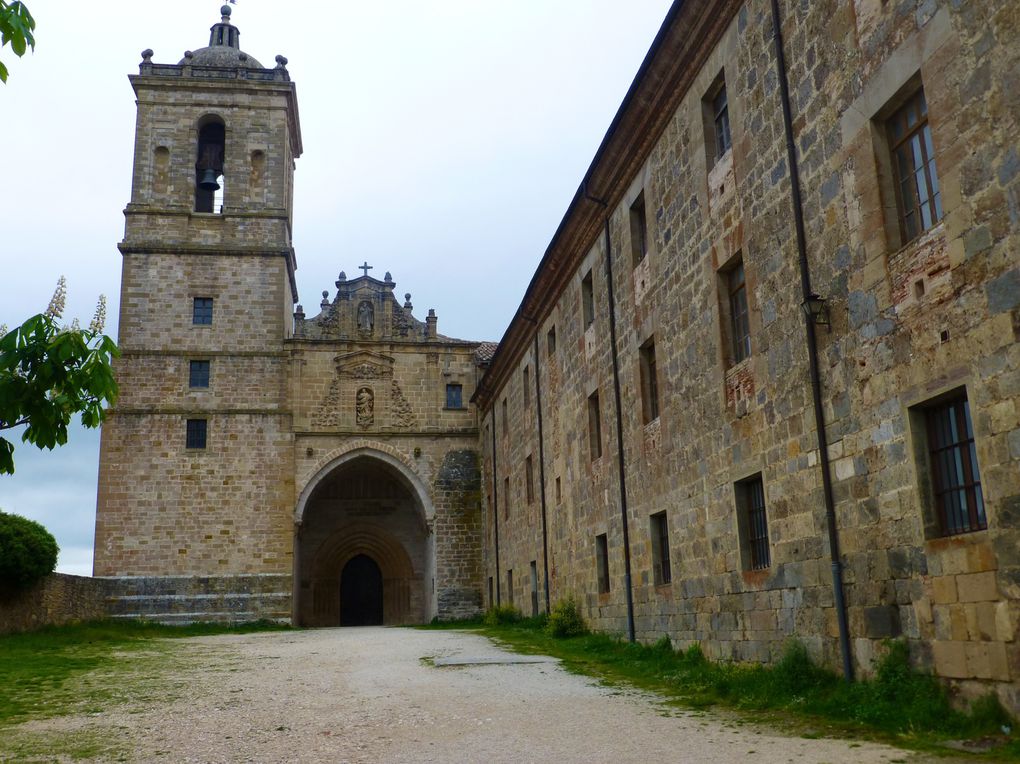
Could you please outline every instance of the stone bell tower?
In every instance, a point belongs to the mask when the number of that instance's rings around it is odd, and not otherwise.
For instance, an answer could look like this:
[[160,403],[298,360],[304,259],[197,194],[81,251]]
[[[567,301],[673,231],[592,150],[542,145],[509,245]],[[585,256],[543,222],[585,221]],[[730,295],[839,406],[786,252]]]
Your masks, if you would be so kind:
[[[133,607],[142,615],[161,616],[219,607],[272,618],[289,615],[292,571],[293,443],[284,343],[293,335],[296,263],[291,238],[294,165],[302,150],[296,94],[282,55],[270,69],[242,50],[226,4],[205,48],[186,52],[177,64],[154,64],[152,50],[144,50],[138,74],[129,77],[138,101],[133,179],[121,252],[123,258],[117,375],[122,395],[103,428],[95,548],[95,575],[130,578]],[[224,602],[210,605],[209,592],[219,593]]]

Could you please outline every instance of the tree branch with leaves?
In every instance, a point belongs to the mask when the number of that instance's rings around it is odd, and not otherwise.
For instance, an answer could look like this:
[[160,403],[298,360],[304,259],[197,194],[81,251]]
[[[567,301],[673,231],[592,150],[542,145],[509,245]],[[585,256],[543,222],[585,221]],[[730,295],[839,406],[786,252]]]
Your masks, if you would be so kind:
[[[105,418],[105,405],[112,405],[118,396],[118,387],[113,375],[112,360],[120,354],[114,341],[103,333],[106,312],[105,297],[101,296],[94,318],[87,329],[81,329],[75,320],[70,327],[60,327],[57,321],[62,315],[66,292],[65,281],[62,277],[46,312],[33,316],[9,332],[0,326],[0,431],[25,426],[21,440],[48,449],[67,443],[69,423],[75,414],[80,414],[82,425],[91,429],[99,426]],[[0,474],[14,474],[14,444],[0,435]]]
[[[36,23],[24,2],[16,1],[0,0],[0,50],[9,43],[16,56],[21,58],[29,47],[34,51],[35,45],[34,32]],[[5,65],[0,60],[0,82],[6,83],[8,76],[8,71]]]

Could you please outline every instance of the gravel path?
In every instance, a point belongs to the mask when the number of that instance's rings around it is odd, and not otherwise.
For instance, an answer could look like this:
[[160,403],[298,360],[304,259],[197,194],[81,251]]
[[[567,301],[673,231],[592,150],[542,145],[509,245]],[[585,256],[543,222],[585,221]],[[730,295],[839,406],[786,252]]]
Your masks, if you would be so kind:
[[186,697],[164,704],[151,702],[90,717],[68,717],[31,724],[39,731],[95,732],[98,728],[120,739],[131,761],[198,762],[527,762],[740,762],[915,762],[921,759],[897,749],[868,743],[790,737],[719,715],[679,711],[656,702],[655,695],[600,686],[590,679],[565,672],[553,659],[523,661],[480,636],[455,632],[364,628],[222,636],[187,640],[188,668],[175,669],[174,680],[187,688]]

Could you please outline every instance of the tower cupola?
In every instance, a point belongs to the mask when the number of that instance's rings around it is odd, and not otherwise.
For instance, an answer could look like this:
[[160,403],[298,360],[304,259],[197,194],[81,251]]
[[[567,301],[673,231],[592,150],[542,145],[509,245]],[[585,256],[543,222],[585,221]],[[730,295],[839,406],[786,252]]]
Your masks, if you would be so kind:
[[262,69],[262,65],[241,50],[239,44],[240,31],[231,22],[231,6],[223,5],[221,9],[221,20],[210,28],[210,38],[208,46],[195,51],[188,51],[178,65],[186,65],[231,68]]

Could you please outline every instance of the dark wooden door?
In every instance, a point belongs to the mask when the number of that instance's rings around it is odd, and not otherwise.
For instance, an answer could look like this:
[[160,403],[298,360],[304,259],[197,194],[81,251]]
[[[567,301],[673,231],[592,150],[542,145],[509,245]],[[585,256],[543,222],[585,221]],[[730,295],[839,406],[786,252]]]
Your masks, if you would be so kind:
[[347,562],[341,574],[340,601],[340,626],[348,626],[383,625],[383,578],[380,568],[373,559],[365,555],[357,555]]

